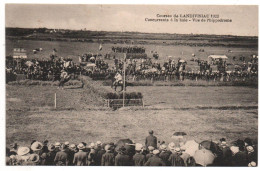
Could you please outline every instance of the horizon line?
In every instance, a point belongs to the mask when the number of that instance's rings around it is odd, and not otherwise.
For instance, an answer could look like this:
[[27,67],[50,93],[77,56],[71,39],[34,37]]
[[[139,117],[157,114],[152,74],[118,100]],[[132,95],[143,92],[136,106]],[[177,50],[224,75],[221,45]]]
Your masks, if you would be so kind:
[[76,29],[60,28],[56,28],[40,27],[9,27],[5,26],[5,28],[11,28],[28,29],[38,29],[43,28],[56,30],[58,29],[74,31],[85,31],[102,32],[119,32],[124,33],[128,32],[131,33],[135,33],[152,34],[168,34],[172,35],[176,34],[181,35],[204,35],[221,36],[229,36],[246,37],[257,37],[258,39],[258,35],[252,36],[254,35],[248,36],[250,35],[244,35],[222,34],[209,34],[203,33],[205,34],[201,33],[174,33],[158,32],[148,32],[132,31],[116,31],[100,30],[87,30],[89,29],[83,30],[86,28],[80,29]]

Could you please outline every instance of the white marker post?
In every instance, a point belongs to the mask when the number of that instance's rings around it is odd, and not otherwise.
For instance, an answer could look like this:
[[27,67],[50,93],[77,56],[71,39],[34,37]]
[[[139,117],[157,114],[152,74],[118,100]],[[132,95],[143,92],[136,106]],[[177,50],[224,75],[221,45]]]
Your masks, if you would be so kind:
[[54,107],[56,110],[57,105],[56,100],[56,94],[55,92],[54,99]]

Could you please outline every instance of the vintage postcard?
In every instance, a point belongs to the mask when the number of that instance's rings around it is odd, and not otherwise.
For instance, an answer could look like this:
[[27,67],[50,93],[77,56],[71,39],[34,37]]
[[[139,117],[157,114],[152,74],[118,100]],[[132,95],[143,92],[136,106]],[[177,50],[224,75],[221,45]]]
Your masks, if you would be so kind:
[[258,130],[258,5],[191,5],[135,4],[25,4],[5,3],[5,10],[5,99],[6,103],[5,110],[6,148],[5,165],[10,166],[156,166],[180,166],[184,167],[207,166],[232,166],[253,167],[258,166],[257,154]]

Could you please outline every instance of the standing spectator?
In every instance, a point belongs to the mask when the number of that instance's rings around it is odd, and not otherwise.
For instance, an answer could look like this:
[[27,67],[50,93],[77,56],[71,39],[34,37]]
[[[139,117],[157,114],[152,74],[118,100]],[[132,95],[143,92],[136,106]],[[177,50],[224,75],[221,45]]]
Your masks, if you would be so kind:
[[130,158],[126,153],[126,149],[123,145],[120,149],[119,147],[119,152],[115,158],[115,166],[130,166]]
[[56,142],[55,145],[55,150],[54,150],[56,153],[60,151],[61,142],[60,144],[60,142]]
[[88,153],[83,151],[85,148],[85,146],[81,143],[77,146],[79,150],[77,153],[75,153],[73,161],[73,164],[77,166],[82,166],[87,165],[87,159]]
[[156,149],[156,150],[153,151],[153,153],[154,155],[150,158],[148,160],[145,164],[145,166],[165,166],[165,164],[161,158],[159,156],[160,151]]
[[157,137],[156,137],[152,134],[154,133],[153,130],[150,130],[149,132],[149,136],[146,137],[145,143],[146,147],[151,146],[153,146],[156,150],[157,146]]
[[45,158],[46,162],[45,161],[46,165],[54,165],[54,161],[56,154],[55,150],[55,146],[52,144],[51,143],[48,147],[48,151],[49,151],[46,156],[46,160]]
[[75,144],[71,144],[68,149],[68,155],[69,165],[72,166],[73,165],[73,161],[75,153],[77,153],[77,148]]
[[142,154],[143,150],[143,148],[142,144],[138,144],[138,142],[135,146],[135,149],[136,153],[133,157],[134,165],[137,166],[142,166],[144,165],[146,160],[144,155]]
[[153,152],[154,148],[153,146],[148,146],[149,153],[147,154],[146,155],[146,161],[149,161],[147,160],[153,156]]
[[169,157],[169,161],[171,166],[185,166],[185,163],[182,157],[181,158],[182,153],[180,148],[178,147],[175,148],[175,153],[174,153]]
[[14,143],[10,145],[11,148],[8,154],[9,156],[13,155],[17,155],[17,147],[18,147],[17,143]]
[[60,151],[56,153],[55,160],[54,158],[54,163],[58,166],[67,166],[68,164],[68,160],[69,162],[68,157],[68,155],[65,151],[66,149],[64,144],[62,144],[60,148]]
[[101,166],[114,166],[115,164],[115,158],[114,154],[111,150],[111,146],[109,144],[105,146],[105,149],[106,153],[102,155]]
[[160,152],[159,156],[164,162],[167,166],[170,166],[170,162],[168,161],[169,157],[171,154],[171,152],[167,150],[167,146],[164,144],[163,144],[160,146],[161,150],[161,154]]
[[95,144],[93,143],[91,143],[89,147],[90,149],[90,151],[87,158],[88,164],[90,166],[91,166],[95,165],[96,151],[94,148],[95,148]]
[[42,151],[44,153],[48,153],[49,149],[48,151],[48,140],[46,140],[43,142],[43,146]]
[[96,160],[95,158],[96,164],[97,166],[101,166],[102,155],[106,152],[104,149],[104,147],[100,141],[97,141],[96,146]]
[[42,152],[43,146],[44,145],[40,142],[37,141],[35,142],[31,145],[31,149],[33,152],[34,153],[39,155],[40,157],[42,155],[43,151]]

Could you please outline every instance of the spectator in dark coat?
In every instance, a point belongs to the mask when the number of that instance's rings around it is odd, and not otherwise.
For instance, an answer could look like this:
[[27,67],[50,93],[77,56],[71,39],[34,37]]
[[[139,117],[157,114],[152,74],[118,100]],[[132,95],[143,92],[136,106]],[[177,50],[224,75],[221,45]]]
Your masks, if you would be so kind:
[[176,147],[175,150],[175,152],[170,155],[168,161],[169,161],[171,166],[185,166],[185,163],[182,157],[181,158],[182,153],[180,148],[178,147]]
[[126,149],[123,145],[120,149],[119,147],[119,152],[115,158],[115,166],[131,166],[130,155],[129,157],[126,153]]
[[161,152],[159,155],[159,157],[163,160],[166,165],[166,166],[170,166],[170,162],[168,161],[169,157],[171,154],[171,152],[167,150],[167,146],[164,144],[163,143],[160,147],[162,151]]
[[88,153],[83,151],[85,148],[85,146],[81,143],[77,146],[79,150],[77,153],[75,153],[73,161],[73,164],[77,166],[83,166],[87,165],[87,159]]
[[8,154],[9,156],[13,155],[17,155],[17,150],[18,146],[17,143],[14,143],[9,146],[11,147],[9,153]]
[[150,136],[146,137],[145,144],[148,149],[148,146],[153,146],[156,150],[157,146],[157,137],[156,137],[152,134],[155,133],[151,130],[149,131],[149,135]]
[[165,164],[161,158],[159,156],[160,151],[156,149],[156,150],[153,151],[153,153],[154,155],[150,158],[148,160],[145,164],[145,166],[165,166]]
[[67,166],[69,161],[68,159],[68,155],[65,151],[66,149],[64,144],[62,144],[60,148],[60,151],[56,153],[55,160],[54,158],[54,163],[59,166]]
[[54,165],[54,158],[55,160],[56,152],[53,150],[55,150],[55,146],[52,144],[51,143],[48,147],[48,151],[49,151],[46,155],[45,164],[48,165]]
[[90,149],[90,151],[87,158],[88,162],[89,167],[90,166],[94,166],[95,164],[96,155],[95,144],[93,143],[91,143],[89,147]]
[[238,147],[239,146],[233,146],[229,149],[231,149],[233,155],[232,158],[231,163],[232,161],[232,166],[248,166],[247,160],[247,156],[246,152],[242,149],[242,146]]
[[134,165],[137,166],[143,166],[145,163],[146,162],[145,155],[142,154],[143,150],[143,148],[142,144],[138,144],[138,142],[135,146],[136,153],[133,157]]
[[95,158],[96,164],[97,166],[101,166],[102,155],[105,154],[106,150],[105,152],[104,147],[102,147],[102,145],[100,141],[97,142],[96,155],[96,160]]
[[149,161],[147,160],[153,156],[153,152],[154,148],[153,146],[148,146],[149,153],[147,155],[146,153],[145,159],[146,157],[146,161]]
[[31,150],[32,150],[34,154],[38,154],[40,157],[43,153],[43,144],[41,142],[35,141],[31,146]]
[[68,151],[68,156],[69,164],[67,165],[72,166],[73,165],[73,161],[75,153],[79,152],[78,151],[78,150],[75,144],[71,144],[69,147],[67,153]]
[[111,146],[110,145],[106,145],[105,148],[106,153],[102,155],[101,166],[114,166],[115,164],[115,158],[114,154],[111,150]]

